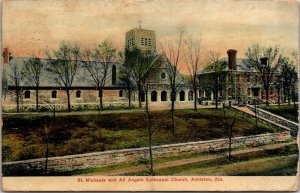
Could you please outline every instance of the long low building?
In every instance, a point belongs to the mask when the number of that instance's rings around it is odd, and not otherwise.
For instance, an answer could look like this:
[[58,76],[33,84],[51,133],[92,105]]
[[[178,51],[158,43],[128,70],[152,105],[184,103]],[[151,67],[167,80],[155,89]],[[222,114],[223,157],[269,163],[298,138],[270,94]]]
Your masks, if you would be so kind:
[[[155,31],[138,28],[134,28],[126,33],[125,38],[125,44],[127,49],[137,48],[143,51],[150,51],[156,54],[156,60],[154,64],[156,69],[150,72],[150,78],[148,81],[149,88],[148,93],[149,105],[154,107],[157,106],[168,106],[171,101],[171,95],[170,86],[165,64],[166,58],[161,54],[156,53],[156,38]],[[62,105],[67,103],[66,87],[59,85],[53,81],[53,76],[47,71],[43,69],[40,85],[37,89],[34,85],[29,85],[24,81],[17,85],[15,84],[10,84],[11,81],[7,81],[8,84],[3,87],[2,103],[4,110],[11,109],[16,107],[16,90],[18,93],[20,107],[35,106],[36,96],[36,92],[38,89],[39,97],[39,103],[41,106],[49,104],[58,104]],[[101,88],[103,89],[102,96],[104,106],[111,106],[117,104],[125,106],[128,101],[128,90],[125,83],[119,79],[119,72],[122,64],[116,62],[109,64],[105,85]],[[85,69],[81,68],[78,71],[70,89],[70,101],[73,106],[84,104],[99,104],[100,97],[99,89],[85,79],[89,74]],[[187,80],[179,72],[178,79],[180,83],[178,86],[176,100],[176,105],[178,108],[185,107],[192,107],[193,103],[193,93]],[[9,80],[9,74],[14,73],[10,65],[15,65],[21,69],[30,58],[18,57],[10,57],[8,48],[6,48],[3,55],[4,67],[4,73]],[[138,103],[139,98],[136,89],[131,94],[131,99],[133,104]],[[143,104],[144,105],[147,96],[142,92],[140,97]],[[39,60],[45,65],[49,63],[48,59],[41,59]]]

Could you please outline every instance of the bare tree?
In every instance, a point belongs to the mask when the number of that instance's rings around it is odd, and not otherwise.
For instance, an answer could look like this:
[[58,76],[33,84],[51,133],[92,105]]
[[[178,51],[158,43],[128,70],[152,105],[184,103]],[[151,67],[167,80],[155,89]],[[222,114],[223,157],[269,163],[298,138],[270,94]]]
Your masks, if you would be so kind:
[[43,140],[45,144],[46,148],[45,155],[45,167],[44,172],[46,176],[48,173],[48,166],[49,150],[50,136],[52,131],[54,127],[50,125],[47,121],[47,119],[45,119],[45,121],[43,133]]
[[188,68],[189,74],[189,79],[192,85],[192,88],[194,96],[194,111],[197,111],[197,95],[198,87],[197,89],[198,83],[198,78],[197,76],[200,68],[201,62],[201,41],[198,39],[194,39],[190,37],[187,41],[186,39],[187,50],[186,57],[186,64]]
[[245,64],[251,69],[255,72],[257,73],[263,84],[263,87],[265,91],[266,95],[266,105],[269,106],[269,92],[272,86],[274,85],[275,81],[275,77],[282,62],[282,56],[280,48],[278,46],[265,48],[261,47],[257,44],[256,44],[251,47],[248,48],[246,54],[247,60],[245,60]]
[[135,87],[136,87],[138,91],[139,107],[141,107],[142,97],[142,95],[146,95],[146,110],[148,107],[147,94],[149,85],[145,82],[149,83],[149,76],[156,70],[155,65],[155,63],[160,56],[161,55],[156,55],[155,52],[149,51],[143,51],[139,49],[134,47],[133,49],[127,50],[126,49],[125,62],[125,67],[132,78],[133,83]]
[[15,97],[16,103],[16,107],[18,113],[20,110],[20,99],[22,94],[21,85],[24,81],[24,76],[23,76],[21,67],[15,63],[11,62],[12,63],[9,63],[10,68],[8,72],[7,71],[7,76],[8,80],[7,80],[8,85],[12,86],[15,89],[10,93]]
[[182,84],[182,80],[179,77],[179,71],[180,65],[184,56],[183,52],[184,46],[184,36],[185,32],[184,27],[180,27],[179,30],[178,36],[176,40],[172,42],[169,42],[165,45],[167,45],[166,49],[162,48],[162,49],[167,61],[165,63],[167,68],[166,69],[167,76],[169,81],[171,92],[171,117],[172,121],[171,125],[173,137],[175,137],[175,132],[174,115],[175,105],[177,90],[180,85],[181,82]]
[[24,69],[22,73],[27,81],[26,83],[30,85],[34,85],[35,86],[36,96],[36,111],[38,111],[39,99],[39,90],[41,75],[42,75],[42,71],[44,67],[44,65],[39,58],[34,57],[24,62]]
[[[233,119],[229,114],[229,112],[228,111],[226,115],[226,111],[224,107],[223,109],[223,124],[224,128],[227,132],[228,140],[229,140],[228,145],[228,158],[230,162],[232,158],[231,151],[232,153],[232,144],[233,130],[236,120],[236,112],[233,117]],[[228,121],[232,118],[231,122]]]
[[119,52],[118,56],[119,60],[120,63],[122,64],[119,71],[119,79],[124,82],[125,82],[127,88],[128,94],[128,105],[130,109],[131,107],[131,100],[132,90],[134,86],[133,77],[132,67],[130,62],[125,60],[127,53],[128,55],[128,50],[125,50],[125,54],[124,52]]
[[153,142],[153,136],[156,130],[161,128],[165,126],[168,118],[167,117],[166,111],[155,112],[155,113],[149,111],[145,111],[145,121],[148,131],[148,140],[149,156],[150,168],[149,166],[150,175],[154,175],[155,174],[154,170],[153,161],[153,148],[152,150]]
[[[149,86],[151,84],[152,78],[152,74],[153,76],[158,69],[155,65],[156,63],[156,62],[160,56],[155,54],[155,53],[150,51],[146,51],[139,57],[139,61],[140,65],[141,66],[145,68],[141,77],[141,83],[140,81],[141,87],[146,96],[145,99],[145,108],[146,112],[149,112],[149,100],[148,96]],[[141,67],[136,67],[139,68]]]
[[[210,51],[210,61],[208,65],[206,66],[205,70],[206,70],[210,73],[207,73],[206,78],[207,79],[203,81],[207,88],[212,90],[214,94],[215,103],[215,107],[216,109],[218,108],[219,94],[220,91],[225,91],[226,83],[225,79],[227,74],[225,70],[227,63],[226,61],[220,59],[220,53],[216,52]],[[205,76],[203,76],[203,79],[205,79]]]
[[46,52],[47,57],[48,55],[48,60],[46,70],[51,73],[54,77],[54,82],[63,87],[66,93],[67,97],[68,112],[71,112],[70,97],[70,93],[72,85],[73,85],[74,79],[78,71],[80,63],[80,48],[76,45],[72,45],[69,43],[62,42],[58,50],[53,50],[53,52],[52,53]]
[[281,81],[282,82],[283,90],[284,95],[287,97],[288,104],[290,105],[291,96],[293,88],[294,82],[296,81],[297,75],[295,77],[296,70],[295,72],[295,67],[293,63],[290,59],[285,57],[285,58],[282,59],[282,64],[280,68],[281,72],[279,77],[278,75],[278,81]]
[[116,55],[116,50],[117,49],[113,48],[112,43],[106,40],[105,40],[95,48],[91,51],[87,50],[83,55],[82,64],[83,68],[86,69],[89,75],[86,78],[89,82],[97,88],[99,94],[100,102],[100,110],[104,111],[103,104],[103,89],[104,87],[108,82],[110,80],[108,74],[115,59]]
[[297,74],[296,66],[299,66],[299,58],[298,53],[295,52],[291,54],[292,56],[292,60],[293,60],[292,64],[294,64],[291,70],[292,78],[293,76],[292,81],[292,98],[294,105],[295,112],[297,110],[296,107],[296,94],[297,94],[299,90],[298,89],[298,72]]
[[49,107],[53,114],[53,118],[54,122],[53,124],[55,125],[56,115],[56,101],[54,100],[49,99],[51,98],[46,98],[45,96],[41,96],[41,100],[45,102]]
[[125,62],[127,69],[128,67],[128,72],[130,72],[135,85],[138,91],[138,96],[139,106],[141,109],[142,105],[142,96],[144,93],[144,88],[143,88],[145,81],[146,80],[145,75],[147,75],[147,71],[149,70],[149,67],[147,63],[142,63],[145,57],[144,54],[148,54],[139,49],[135,47],[131,48],[133,49],[127,49],[125,55]]

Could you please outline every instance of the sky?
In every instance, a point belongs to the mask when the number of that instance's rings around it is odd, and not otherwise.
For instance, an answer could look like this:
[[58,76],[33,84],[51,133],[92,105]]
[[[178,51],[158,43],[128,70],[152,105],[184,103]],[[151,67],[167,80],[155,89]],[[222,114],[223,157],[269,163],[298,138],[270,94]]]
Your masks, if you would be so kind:
[[45,50],[57,49],[62,40],[78,44],[83,49],[91,48],[107,39],[113,42],[117,49],[123,50],[125,42],[125,32],[138,26],[138,21],[142,20],[142,28],[155,30],[157,38],[157,45],[162,45],[167,39],[171,39],[177,35],[179,26],[184,26],[188,35],[201,37],[201,45],[204,52],[212,51],[219,52],[222,56],[226,56],[226,49],[236,49],[240,58],[244,57],[245,50],[253,44],[257,43],[263,46],[273,46],[277,44],[287,52],[293,52],[298,50],[299,15],[297,1],[292,0],[187,0],[82,0],[5,0],[3,4],[3,13],[2,32],[3,47],[8,47],[13,56],[25,57],[34,55],[42,57]]

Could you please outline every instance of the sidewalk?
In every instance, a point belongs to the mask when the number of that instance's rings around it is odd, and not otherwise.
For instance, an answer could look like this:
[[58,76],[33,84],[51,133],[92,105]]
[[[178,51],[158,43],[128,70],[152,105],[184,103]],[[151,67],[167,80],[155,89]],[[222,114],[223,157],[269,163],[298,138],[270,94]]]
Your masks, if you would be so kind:
[[248,114],[255,116],[255,113],[248,108],[246,107],[233,106],[231,107],[242,111]]
[[[163,168],[167,168],[172,167],[184,165],[195,163],[203,161],[211,160],[215,159],[220,158],[221,155],[216,154],[214,155],[201,156],[197,157],[189,158],[173,161],[166,162],[162,163],[158,163],[154,164],[154,168],[155,170]],[[127,173],[137,172],[141,171],[146,170],[148,169],[146,165],[141,165],[139,166],[134,166],[122,169],[120,169],[109,171],[86,174],[83,175],[90,176],[95,176],[99,175],[104,176],[108,176],[121,175]],[[276,149],[282,147],[293,144],[296,144],[296,142],[290,142],[288,143],[284,143],[267,145],[258,147],[248,148],[244,150],[234,150],[232,151],[232,155],[236,155],[248,153],[253,152],[260,152],[260,151]],[[222,157],[226,155],[226,153],[222,153]]]

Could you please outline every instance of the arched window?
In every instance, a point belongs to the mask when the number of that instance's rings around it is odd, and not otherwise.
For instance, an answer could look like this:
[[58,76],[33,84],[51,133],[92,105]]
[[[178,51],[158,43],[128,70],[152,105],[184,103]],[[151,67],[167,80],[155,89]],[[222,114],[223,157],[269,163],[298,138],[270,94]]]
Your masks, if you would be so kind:
[[189,91],[188,95],[188,99],[189,101],[193,101],[193,92],[191,91]]
[[76,98],[81,98],[81,91],[79,90],[77,91],[76,92]]
[[57,91],[52,91],[51,96],[53,98],[57,98]]
[[152,91],[151,94],[151,101],[153,102],[157,101],[157,92],[156,91]]
[[140,95],[141,102],[144,102],[145,100],[145,93],[143,92],[141,92]]
[[26,90],[28,91],[25,91],[24,96],[25,99],[29,99],[30,97],[30,91]]
[[123,90],[120,90],[119,93],[119,97],[123,97]]
[[186,92],[182,91],[180,93],[180,101],[185,101],[185,93]]
[[162,91],[161,94],[161,101],[167,101],[167,92],[166,91]]
[[112,85],[115,85],[116,83],[116,67],[114,64],[112,67]]

